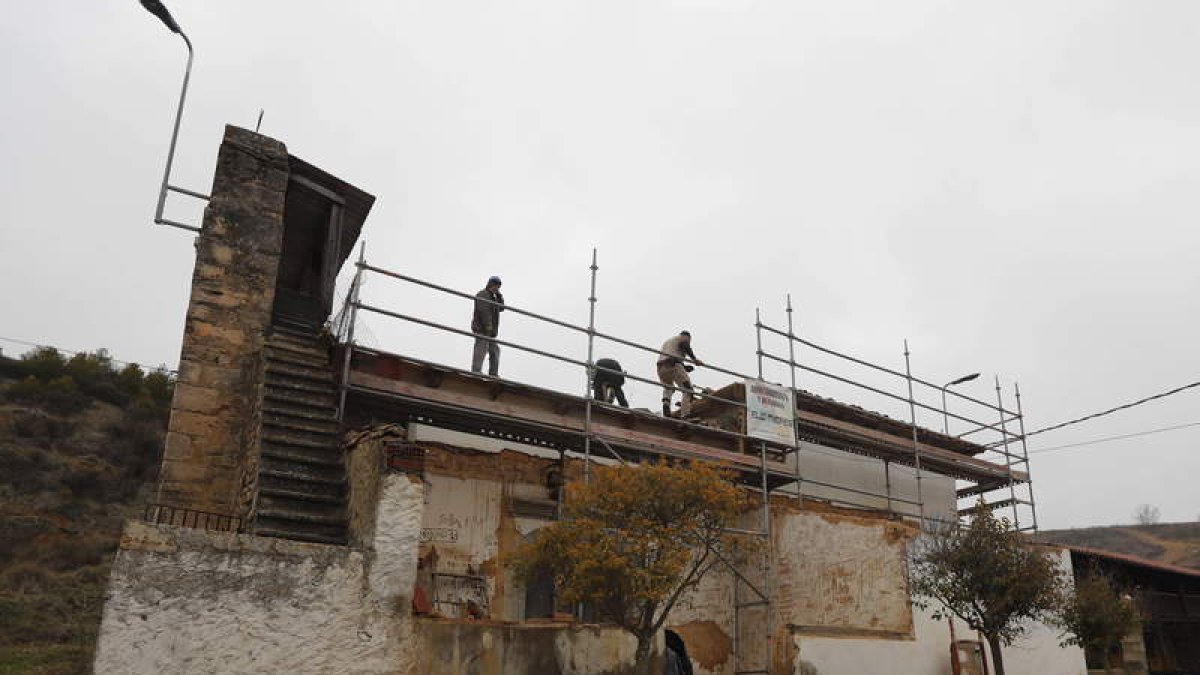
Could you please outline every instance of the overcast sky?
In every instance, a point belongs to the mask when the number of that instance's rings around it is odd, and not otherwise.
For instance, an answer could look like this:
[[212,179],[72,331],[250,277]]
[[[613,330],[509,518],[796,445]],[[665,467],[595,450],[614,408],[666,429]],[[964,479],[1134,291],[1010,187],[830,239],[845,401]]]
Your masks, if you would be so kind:
[[[597,327],[655,346],[682,327],[693,331],[698,356],[741,372],[754,372],[754,311],[784,327],[784,297],[791,292],[798,333],[822,344],[901,369],[907,337],[916,374],[939,383],[976,370],[985,375],[960,390],[993,401],[996,374],[1011,405],[1011,384],[1019,380],[1030,430],[1200,379],[1200,231],[1194,223],[1200,211],[1200,4],[1192,2],[716,2],[253,2],[174,0],[169,7],[196,43],[197,55],[173,183],[207,192],[224,123],[251,127],[264,108],[263,132],[285,142],[291,152],[378,196],[364,232],[370,262],[474,293],[490,274],[501,274],[509,303],[586,324],[590,250],[599,248]],[[0,23],[0,299],[0,336],[81,349],[108,348],[116,358],[175,367],[194,255],[190,233],[151,225],[185,54],[182,42],[132,0],[22,4]],[[1033,456],[1032,470],[1043,528],[1129,522],[1138,503],[1158,505],[1166,522],[1200,518],[1200,426]],[[1200,421],[1200,389],[1032,440],[1031,450]],[[363,338],[378,347],[466,367],[470,344],[367,315]],[[367,301],[466,327],[470,306],[379,278],[363,291]],[[581,394],[581,375],[506,349],[502,375]],[[541,328],[510,314],[501,322],[504,337],[585,358],[581,336]],[[801,387],[902,418],[906,408],[806,375]],[[652,357],[604,346],[631,371],[652,378]],[[198,224],[202,205],[172,196],[167,216]],[[658,407],[653,388],[632,387],[634,406]],[[697,383],[717,387],[730,378],[701,369]],[[769,367],[768,378],[787,382],[787,371]],[[833,367],[808,350],[801,360]],[[940,414],[920,421],[940,428]]]

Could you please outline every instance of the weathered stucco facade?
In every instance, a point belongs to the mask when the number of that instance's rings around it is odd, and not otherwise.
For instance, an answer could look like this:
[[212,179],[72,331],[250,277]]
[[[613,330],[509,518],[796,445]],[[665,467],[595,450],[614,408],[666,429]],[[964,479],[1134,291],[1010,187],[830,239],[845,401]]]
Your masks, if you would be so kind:
[[627,672],[637,643],[615,627],[585,626],[564,622],[523,623],[414,617],[413,609],[427,492],[425,484],[401,473],[381,476],[374,522],[376,534],[364,549],[283,541],[278,539],[129,522],[112,572],[95,663],[96,675],[164,672],[230,674],[263,672],[385,674],[544,673],[548,675],[618,675]]
[[[337,547],[130,523],[114,569],[96,664],[97,673],[160,672],[172,663],[194,673],[261,672],[262,666],[299,673],[621,673],[629,667],[636,642],[617,628],[576,623],[567,616],[531,616],[527,594],[503,565],[505,553],[553,517],[556,451],[414,424],[357,436],[347,458],[353,472],[351,529],[356,547]],[[739,631],[733,604],[749,599],[726,568],[718,568],[678,604],[667,625],[683,638],[698,675],[733,675],[736,665],[735,640],[742,640],[742,669],[764,660],[768,639],[774,652],[772,673],[843,675],[867,673],[949,674],[950,626],[911,606],[907,583],[906,550],[917,528],[883,514],[807,501],[803,508],[776,496],[772,522],[774,634],[767,636],[764,613],[742,612]],[[1055,631],[1035,625],[1029,638],[1005,650],[1010,675],[1084,675],[1082,650],[1060,648]],[[959,638],[974,638],[961,623],[955,627]],[[568,480],[579,468],[568,462]],[[762,574],[743,571],[762,584]]]

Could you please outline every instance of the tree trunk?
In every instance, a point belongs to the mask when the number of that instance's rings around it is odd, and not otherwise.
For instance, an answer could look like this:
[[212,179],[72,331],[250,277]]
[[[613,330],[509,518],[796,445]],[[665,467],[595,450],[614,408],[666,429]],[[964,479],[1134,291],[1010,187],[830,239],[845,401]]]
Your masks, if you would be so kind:
[[650,652],[652,645],[653,634],[647,635],[638,634],[637,637],[637,646],[635,654],[635,672],[641,675],[649,675],[648,671],[650,664]]
[[994,675],[1005,675],[1000,638],[996,635],[986,635],[992,657],[994,671]]

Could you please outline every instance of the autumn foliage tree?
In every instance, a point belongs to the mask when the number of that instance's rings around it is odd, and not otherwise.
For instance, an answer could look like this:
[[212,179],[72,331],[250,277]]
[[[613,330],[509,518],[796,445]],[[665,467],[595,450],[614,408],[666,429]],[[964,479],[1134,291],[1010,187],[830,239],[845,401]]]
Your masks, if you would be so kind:
[[568,603],[586,603],[601,620],[617,624],[637,637],[636,663],[646,665],[654,636],[662,627],[674,604],[725,556],[734,556],[739,542],[726,531],[742,509],[742,494],[731,481],[729,472],[705,463],[679,464],[653,463],[633,466],[595,467],[590,482],[574,482],[567,487],[564,519],[543,528],[510,558],[519,578],[527,580],[549,573],[553,579],[558,600]]
[[1063,601],[1066,581],[1058,565],[1048,552],[1030,545],[1016,532],[1011,530],[1007,519],[997,519],[988,508],[980,508],[967,527],[945,526],[926,534],[914,543],[910,563],[910,576],[915,605],[931,609],[936,620],[956,616],[987,639],[997,675],[1004,675],[1002,645],[1010,645],[1026,631],[1028,620],[1055,619]]

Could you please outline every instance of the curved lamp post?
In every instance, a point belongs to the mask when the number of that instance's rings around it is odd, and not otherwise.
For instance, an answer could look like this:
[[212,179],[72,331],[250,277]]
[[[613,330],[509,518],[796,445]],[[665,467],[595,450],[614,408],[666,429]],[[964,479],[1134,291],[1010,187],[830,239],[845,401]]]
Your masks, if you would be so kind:
[[177,139],[187,92],[194,53],[190,40],[160,0],[140,0],[143,7],[158,18],[173,32],[181,36],[188,49],[188,56],[179,103],[176,115],[165,168],[155,214],[155,223],[184,229],[199,233],[201,228],[164,218],[163,214],[168,190],[205,200],[209,199],[208,195],[171,185],[169,181]]
[[944,433],[948,434],[948,419],[946,394],[948,387],[971,381],[979,377],[981,373],[975,373],[966,375],[947,383],[940,388],[942,398],[944,422]]

